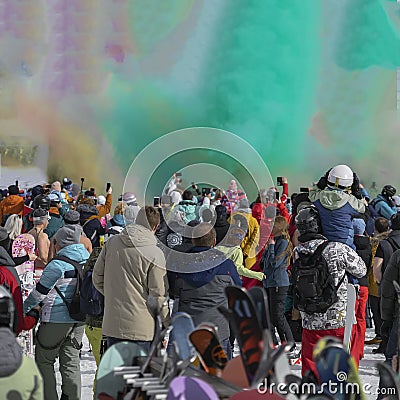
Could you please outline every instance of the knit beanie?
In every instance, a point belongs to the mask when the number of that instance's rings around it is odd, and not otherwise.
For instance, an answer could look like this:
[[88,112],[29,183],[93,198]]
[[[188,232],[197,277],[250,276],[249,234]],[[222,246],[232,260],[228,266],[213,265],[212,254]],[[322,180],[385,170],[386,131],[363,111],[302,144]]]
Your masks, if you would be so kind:
[[63,248],[67,246],[80,243],[80,239],[82,231],[82,227],[79,225],[66,225],[58,230],[54,237],[57,244],[59,247]]
[[352,223],[355,235],[363,235],[365,231],[366,227],[366,224],[364,220],[359,218],[354,218],[356,219],[353,219]]
[[70,210],[63,217],[66,224],[71,225],[75,224],[79,224],[80,220],[80,214],[79,212],[74,210]]

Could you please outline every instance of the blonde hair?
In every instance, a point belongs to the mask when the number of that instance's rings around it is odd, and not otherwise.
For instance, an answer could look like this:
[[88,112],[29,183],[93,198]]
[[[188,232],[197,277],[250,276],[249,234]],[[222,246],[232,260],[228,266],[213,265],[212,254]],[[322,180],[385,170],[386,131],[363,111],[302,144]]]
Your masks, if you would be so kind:
[[17,214],[13,214],[8,217],[4,226],[8,233],[11,240],[14,240],[21,234],[23,222],[21,217]]
[[126,202],[121,201],[119,202],[118,202],[114,209],[114,215],[124,215],[125,211],[128,206]]
[[287,250],[279,256],[277,257],[279,258],[283,257],[287,255],[289,260],[292,255],[293,249],[293,247],[288,230],[289,225],[286,219],[282,216],[276,216],[274,222],[273,228],[271,234],[274,236],[283,236],[284,238],[288,243]]

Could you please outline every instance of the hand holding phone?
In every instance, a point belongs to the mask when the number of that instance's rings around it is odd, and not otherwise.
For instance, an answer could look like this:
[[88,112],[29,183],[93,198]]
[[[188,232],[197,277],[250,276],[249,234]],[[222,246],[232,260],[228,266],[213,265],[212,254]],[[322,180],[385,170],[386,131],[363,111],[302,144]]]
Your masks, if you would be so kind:
[[283,186],[283,177],[277,177],[277,186]]
[[109,181],[106,185],[106,192],[107,194],[111,194],[111,190],[110,192],[111,188],[111,184]]
[[159,207],[160,205],[160,197],[154,197],[153,200],[153,206],[155,207]]

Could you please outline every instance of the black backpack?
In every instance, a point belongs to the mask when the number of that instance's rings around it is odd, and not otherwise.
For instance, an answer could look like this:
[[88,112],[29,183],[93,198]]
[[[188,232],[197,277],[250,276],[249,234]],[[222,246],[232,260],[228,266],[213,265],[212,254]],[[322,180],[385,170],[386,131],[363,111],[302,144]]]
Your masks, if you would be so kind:
[[65,297],[56,285],[54,288],[63,301],[67,307],[69,314],[71,318],[77,321],[83,322],[86,318],[86,314],[81,310],[81,289],[82,283],[83,265],[65,256],[60,255],[56,255],[52,260],[59,260],[68,263],[74,267],[76,273],[77,283],[75,291],[72,299],[69,303]]
[[326,241],[319,245],[313,255],[300,253],[292,268],[293,296],[294,308],[309,314],[318,313],[325,313],[337,300],[337,290],[343,281],[346,274],[344,273],[342,278],[336,287],[334,284],[334,280],[329,270],[327,262],[321,254],[330,242]]
[[95,287],[92,280],[93,269],[101,250],[100,246],[96,248],[94,248],[90,256],[85,265],[83,279],[80,294],[80,303],[81,311],[90,316],[102,316],[104,313],[104,297]]

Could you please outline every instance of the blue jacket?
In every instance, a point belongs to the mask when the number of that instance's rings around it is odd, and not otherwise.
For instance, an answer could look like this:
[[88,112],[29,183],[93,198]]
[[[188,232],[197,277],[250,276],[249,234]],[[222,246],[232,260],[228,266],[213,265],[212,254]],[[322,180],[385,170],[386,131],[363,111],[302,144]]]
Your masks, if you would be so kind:
[[354,232],[352,222],[352,216],[361,213],[365,213],[365,206],[362,200],[358,200],[354,196],[343,191],[334,190],[329,188],[322,190],[318,189],[315,184],[309,194],[309,198],[317,208],[320,215],[323,235],[330,241],[343,243],[355,249],[353,241],[354,237]]
[[[41,321],[45,322],[62,323],[73,323],[77,322],[70,317],[68,310],[65,304],[54,288],[55,284],[65,297],[67,301],[71,301],[76,289],[77,280],[76,273],[74,266],[66,262],[59,260],[51,260],[43,271],[41,278],[24,303],[24,311],[25,313],[36,306],[41,302],[43,302],[41,313]],[[85,263],[89,257],[89,253],[82,244],[74,244],[65,247],[58,252],[57,255],[63,255],[81,264]]]
[[397,213],[397,209],[395,205],[389,205],[387,200],[380,194],[371,202],[376,212],[381,216],[387,219],[390,219],[392,215],[396,214]]
[[264,288],[275,287],[284,287],[289,286],[289,279],[287,271],[287,268],[289,264],[289,253],[284,254],[288,247],[288,241],[282,236],[277,236],[275,239],[275,244],[269,244],[265,249],[261,259],[261,265],[266,278],[263,282]]
[[179,203],[179,204],[177,208],[178,211],[182,213],[182,215],[183,219],[186,224],[193,220],[197,219],[196,212],[196,207],[195,203],[191,201],[184,200]]

